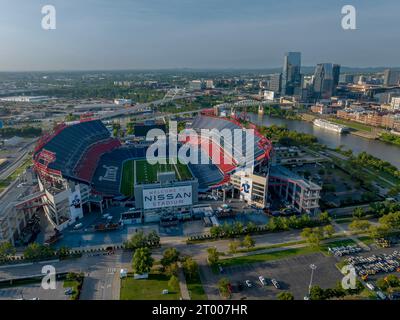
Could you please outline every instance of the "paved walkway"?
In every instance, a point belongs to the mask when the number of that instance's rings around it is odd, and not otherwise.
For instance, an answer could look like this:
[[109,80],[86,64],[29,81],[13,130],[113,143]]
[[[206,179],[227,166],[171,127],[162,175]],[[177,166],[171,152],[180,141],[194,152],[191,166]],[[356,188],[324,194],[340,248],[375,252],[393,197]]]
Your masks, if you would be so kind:
[[178,275],[179,283],[181,294],[182,299],[185,300],[191,300],[191,299],[188,288],[187,287],[186,279],[185,277],[181,263],[179,261],[178,267],[179,265]]

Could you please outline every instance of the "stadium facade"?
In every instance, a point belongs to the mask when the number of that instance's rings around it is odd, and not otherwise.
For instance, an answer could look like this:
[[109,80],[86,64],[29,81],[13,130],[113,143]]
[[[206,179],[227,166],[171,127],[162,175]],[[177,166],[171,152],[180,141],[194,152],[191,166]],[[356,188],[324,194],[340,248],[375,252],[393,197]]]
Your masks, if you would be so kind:
[[[52,132],[42,137],[36,146],[33,157],[34,167],[38,178],[40,190],[36,198],[41,204],[48,218],[58,231],[74,223],[82,217],[84,212],[99,208],[101,212],[110,205],[130,202],[135,207],[125,214],[126,221],[149,222],[167,220],[171,214],[178,214],[181,219],[190,218],[192,208],[198,203],[198,193],[220,190],[225,195],[227,191],[233,196],[240,197],[249,204],[262,208],[268,207],[268,193],[270,174],[270,168],[273,163],[273,152],[272,143],[258,132],[255,126],[250,123],[250,128],[254,130],[253,144],[249,145],[244,138],[240,146],[243,155],[251,148],[254,156],[253,164],[250,168],[244,164],[242,160],[235,158],[236,151],[229,154],[231,162],[212,163],[212,149],[199,146],[201,155],[210,158],[210,163],[191,163],[187,165],[170,163],[154,166],[146,163],[146,152],[152,142],[143,141],[126,144],[113,137],[105,125],[99,120],[87,120],[79,122],[59,125]],[[213,110],[206,110],[193,119],[191,129],[198,132],[204,129],[212,129],[245,130],[238,119],[218,117]],[[236,145],[227,145],[226,141],[216,141],[210,136],[211,145],[217,147],[222,156],[228,150],[235,150]],[[289,190],[290,179],[285,179],[279,175],[280,184]],[[301,194],[307,194],[309,185],[297,183]],[[313,213],[315,208],[309,208],[298,205],[298,211]],[[293,195],[292,202],[296,202],[297,198]]]

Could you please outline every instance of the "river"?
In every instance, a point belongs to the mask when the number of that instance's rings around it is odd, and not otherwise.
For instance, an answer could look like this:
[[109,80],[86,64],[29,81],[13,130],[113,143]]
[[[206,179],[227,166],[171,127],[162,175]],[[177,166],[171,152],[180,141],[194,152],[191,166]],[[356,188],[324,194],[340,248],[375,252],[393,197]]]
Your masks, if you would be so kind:
[[376,140],[372,140],[349,134],[343,134],[341,135],[331,131],[314,126],[312,123],[299,120],[293,120],[269,117],[268,115],[261,115],[250,113],[249,116],[251,121],[259,125],[285,125],[289,130],[293,130],[304,133],[311,134],[317,137],[319,142],[331,148],[335,148],[341,145],[343,145],[345,149],[351,149],[356,154],[360,153],[364,151],[378,158],[389,162],[400,169],[400,147]]

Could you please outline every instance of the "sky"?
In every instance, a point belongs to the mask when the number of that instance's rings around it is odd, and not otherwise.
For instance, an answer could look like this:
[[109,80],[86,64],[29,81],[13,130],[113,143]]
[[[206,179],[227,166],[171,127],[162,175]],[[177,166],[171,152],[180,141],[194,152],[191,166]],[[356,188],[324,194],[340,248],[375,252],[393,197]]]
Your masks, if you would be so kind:
[[[153,69],[186,68],[212,69],[227,68],[272,68],[282,66],[284,52],[289,51],[302,51],[302,65],[309,66],[324,62],[332,62],[351,67],[400,66],[400,26],[399,22],[400,1],[394,0],[198,0],[0,0],[0,71]],[[357,30],[343,30],[341,26],[341,9],[346,4],[354,5],[357,15]],[[56,30],[43,30],[41,26],[43,5],[53,4],[56,9]]]

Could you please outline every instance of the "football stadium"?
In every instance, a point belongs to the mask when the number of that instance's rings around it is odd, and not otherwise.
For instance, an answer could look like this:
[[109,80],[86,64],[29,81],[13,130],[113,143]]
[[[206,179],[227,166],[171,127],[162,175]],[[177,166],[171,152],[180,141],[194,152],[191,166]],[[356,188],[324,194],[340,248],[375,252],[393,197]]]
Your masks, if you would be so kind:
[[[55,227],[61,230],[81,218],[85,212],[90,212],[95,209],[101,212],[109,206],[131,204],[132,216],[139,217],[141,222],[159,221],[164,215],[173,214],[190,216],[193,206],[198,205],[199,194],[222,192],[225,200],[227,194],[233,197],[239,197],[248,203],[263,208],[267,206],[268,200],[269,174],[273,149],[270,141],[257,132],[256,127],[250,124],[253,134],[250,145],[244,134],[240,144],[224,140],[202,137],[195,142],[189,138],[185,144],[197,144],[200,158],[209,160],[205,162],[183,164],[179,161],[170,162],[167,155],[166,160],[152,165],[146,159],[146,153],[152,142],[144,139],[128,144],[113,136],[101,120],[86,119],[78,122],[60,124],[50,133],[42,137],[36,146],[33,157],[34,167],[39,180],[40,192],[28,200],[40,203],[49,219]],[[231,130],[245,131],[239,119],[222,117],[214,114],[214,110],[205,110],[191,121],[192,132],[199,132],[204,129]],[[236,154],[249,154],[253,157],[251,169],[246,165],[246,161],[238,158]],[[276,186],[282,186],[285,178],[282,175],[275,177]],[[215,152],[219,153],[221,161],[214,162]],[[140,130],[147,133],[152,125],[148,128]],[[209,139],[208,144],[203,144],[203,139]]]

